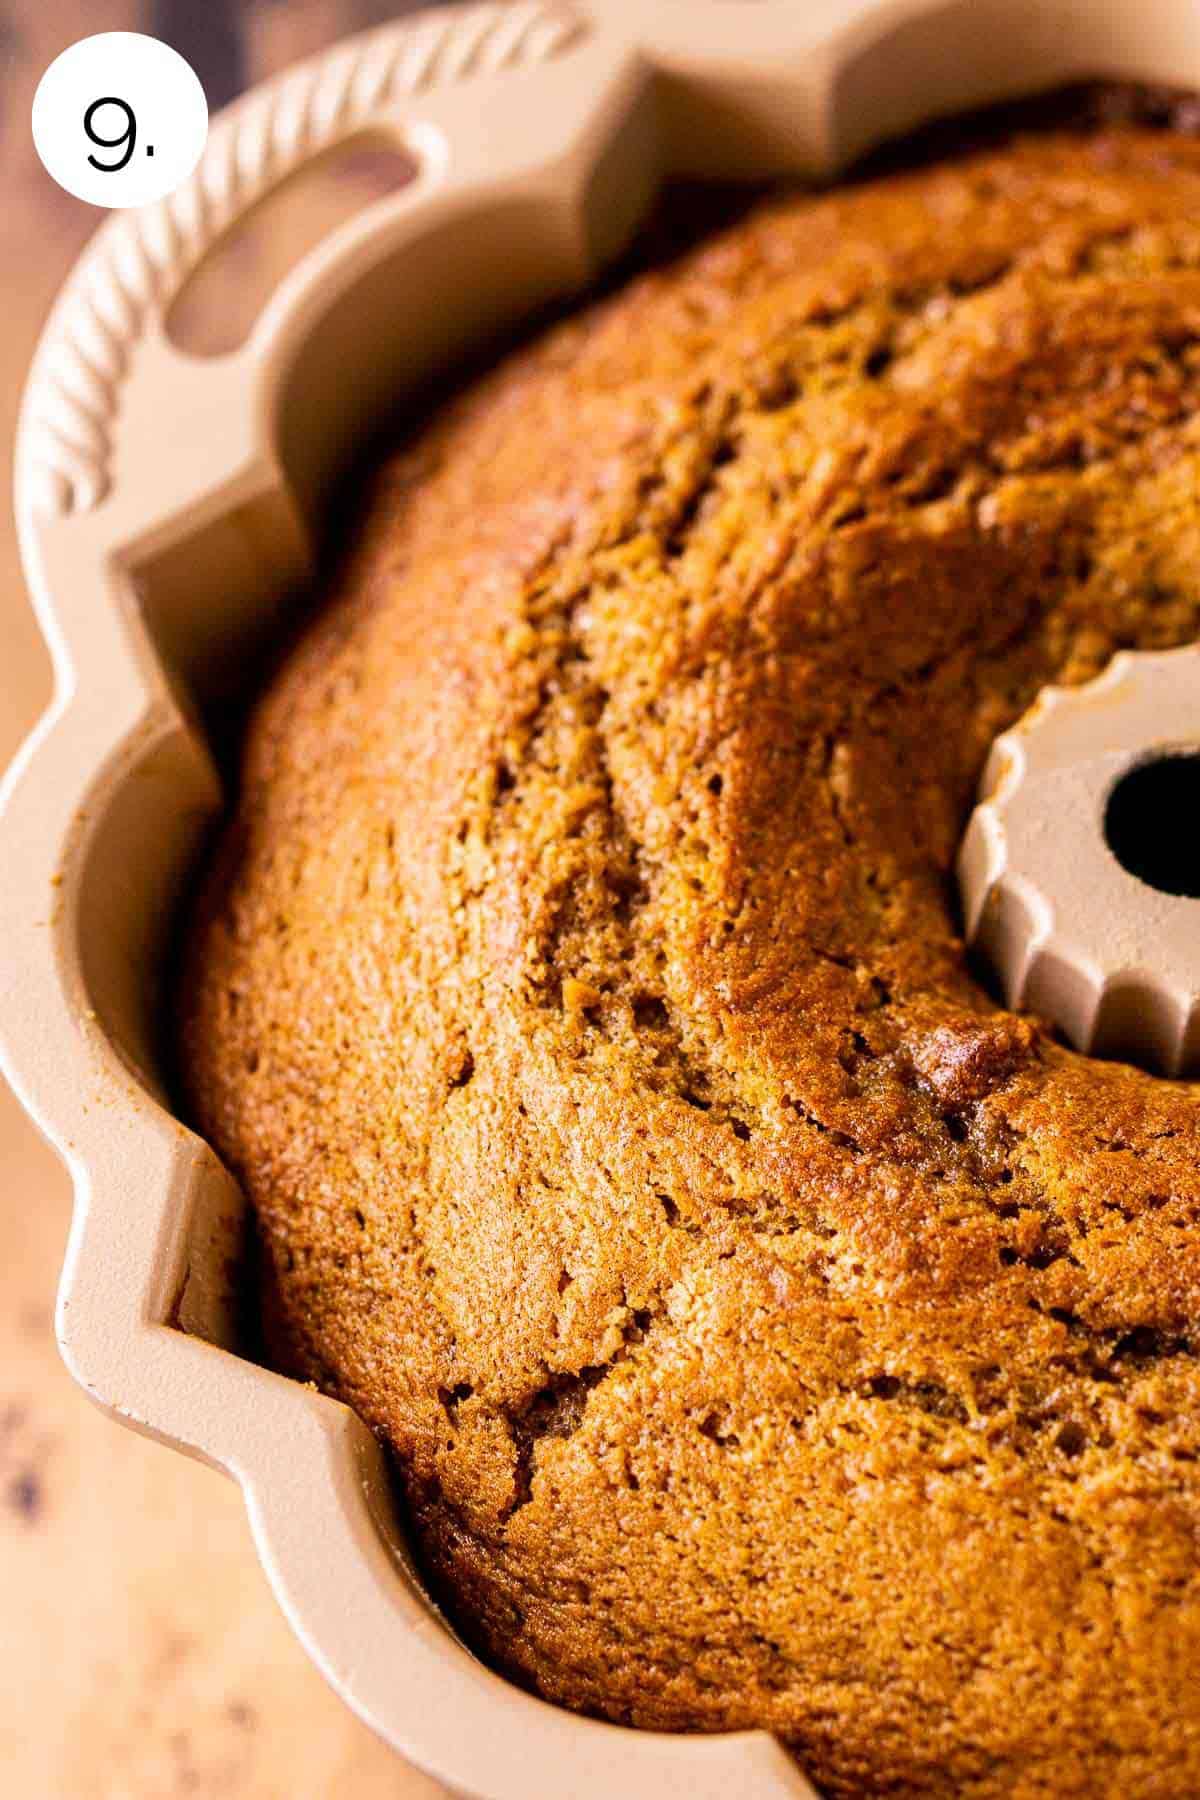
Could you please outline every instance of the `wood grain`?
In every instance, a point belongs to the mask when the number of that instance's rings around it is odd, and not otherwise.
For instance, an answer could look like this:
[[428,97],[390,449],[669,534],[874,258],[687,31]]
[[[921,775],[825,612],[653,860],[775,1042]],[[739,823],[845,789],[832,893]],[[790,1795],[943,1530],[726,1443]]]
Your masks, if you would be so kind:
[[[355,1720],[323,1683],[284,1625],[253,1555],[239,1494],[219,1476],[119,1428],[90,1408],[58,1363],[51,1309],[71,1206],[66,1175],[0,1084],[0,1730],[0,1792],[17,1800],[307,1800],[347,1795],[363,1800],[431,1800],[443,1790],[404,1765]],[[373,0],[153,0],[23,0],[0,8],[0,266],[4,271],[5,326],[0,340],[0,480],[10,492],[12,429],[28,359],[55,289],[99,216],[61,192],[40,169],[29,138],[29,110],[36,81],[55,54],[82,35],[109,29],[148,29],[178,47],[199,70],[214,108],[243,86],[338,37],[407,9]],[[25,599],[7,505],[0,519],[0,761],[6,761],[49,698],[49,664]]]

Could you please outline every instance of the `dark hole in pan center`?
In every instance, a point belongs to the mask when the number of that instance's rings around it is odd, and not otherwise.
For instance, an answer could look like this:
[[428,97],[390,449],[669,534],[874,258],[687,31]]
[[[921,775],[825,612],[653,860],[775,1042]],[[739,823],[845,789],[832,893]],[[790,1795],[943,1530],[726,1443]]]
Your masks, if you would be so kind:
[[1105,807],[1104,836],[1110,850],[1124,869],[1156,890],[1172,895],[1200,898],[1200,750],[1174,751],[1137,764],[1115,784]]

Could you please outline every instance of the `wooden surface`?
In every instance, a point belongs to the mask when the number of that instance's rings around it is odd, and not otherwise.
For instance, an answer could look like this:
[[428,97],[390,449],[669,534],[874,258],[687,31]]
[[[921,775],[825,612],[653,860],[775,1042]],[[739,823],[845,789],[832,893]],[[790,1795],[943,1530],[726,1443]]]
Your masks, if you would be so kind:
[[[442,1790],[398,1761],[346,1711],[310,1665],[281,1619],[254,1558],[239,1494],[219,1476],[113,1425],[89,1406],[60,1367],[52,1330],[53,1295],[70,1212],[66,1175],[0,1084],[0,1793],[8,1800],[325,1800],[433,1800]],[[0,761],[6,761],[49,697],[49,666],[23,592],[9,513],[12,427],[26,366],[50,296],[100,215],[58,191],[36,161],[29,134],[29,108],[37,78],[59,50],[89,32],[112,29],[152,30],[185,53],[200,72],[214,108],[240,87],[343,34],[405,9],[361,0],[173,0],[14,0],[0,11],[0,267],[3,271],[4,328],[0,335],[0,477],[6,497],[0,519]]]

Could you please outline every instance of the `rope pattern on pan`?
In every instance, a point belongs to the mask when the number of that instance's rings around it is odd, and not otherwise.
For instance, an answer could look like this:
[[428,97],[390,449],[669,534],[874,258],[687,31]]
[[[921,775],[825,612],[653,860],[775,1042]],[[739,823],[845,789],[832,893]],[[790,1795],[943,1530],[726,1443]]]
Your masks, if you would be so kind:
[[518,4],[486,3],[384,27],[276,80],[216,124],[197,170],[172,196],[111,220],[75,272],[37,356],[26,403],[19,482],[22,501],[38,514],[54,516],[91,510],[109,491],[113,423],[130,354],[150,315],[162,316],[212,244],[235,217],[311,156],[374,118],[391,102],[429,90],[548,61],[577,40],[581,22],[552,6],[521,0]]

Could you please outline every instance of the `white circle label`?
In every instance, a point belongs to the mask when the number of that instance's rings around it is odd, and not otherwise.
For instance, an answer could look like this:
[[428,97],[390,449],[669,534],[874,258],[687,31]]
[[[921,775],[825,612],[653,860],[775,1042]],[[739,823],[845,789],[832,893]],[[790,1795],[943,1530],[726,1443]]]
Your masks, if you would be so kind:
[[200,81],[186,60],[163,41],[137,32],[108,32],[84,38],[60,54],[44,73],[33,100],[32,129],[35,148],[48,173],[61,187],[85,202],[107,208],[139,206],[169,195],[193,172],[204,149],[208,131],[208,106]]

